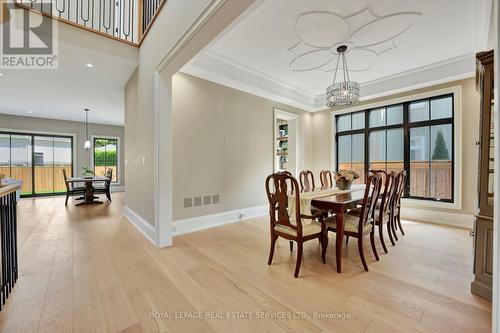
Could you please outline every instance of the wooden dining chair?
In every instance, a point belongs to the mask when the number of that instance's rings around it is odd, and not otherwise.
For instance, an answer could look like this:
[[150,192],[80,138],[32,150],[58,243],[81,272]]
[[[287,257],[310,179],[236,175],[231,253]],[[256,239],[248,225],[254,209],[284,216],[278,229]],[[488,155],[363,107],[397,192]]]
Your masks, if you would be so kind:
[[[375,247],[374,234],[375,229],[374,224],[374,215],[376,206],[380,193],[382,185],[382,175],[378,174],[370,174],[368,179],[364,193],[363,201],[360,209],[351,211],[344,215],[344,235],[357,238],[359,254],[365,271],[369,271],[364,255],[363,244],[363,238],[368,235],[370,235],[371,246],[375,257],[378,262],[379,258]],[[331,231],[336,232],[336,221],[326,221],[328,230]]]
[[393,234],[396,240],[398,240],[397,236],[396,231],[398,227],[403,236],[405,234],[401,222],[401,199],[403,196],[406,183],[407,175],[404,169],[397,174],[396,179],[396,184],[395,195],[394,195],[391,221]]
[[98,186],[94,187],[94,194],[105,194],[109,202],[111,202],[110,186],[112,181],[113,171],[113,169],[109,168],[108,168],[105,175],[105,176],[109,179],[104,182],[104,186]]
[[306,171],[301,171],[299,175],[300,185],[300,189],[303,193],[304,192],[312,191],[315,187],[314,177],[313,173],[309,170],[304,170]]
[[66,188],[66,193],[65,206],[67,206],[68,200],[70,196],[79,196],[84,195],[86,191],[86,187],[82,187],[74,186],[72,182],[68,182],[67,177],[68,179],[67,174],[65,169],[62,169],[65,184]]
[[[278,172],[268,176],[265,183],[266,191],[269,203],[271,244],[268,262],[270,266],[272,262],[276,240],[280,237],[297,242],[297,258],[294,276],[297,279],[300,269],[304,242],[314,239],[319,239],[322,247],[322,261],[326,264],[326,251],[328,243],[327,230],[322,214],[312,215],[306,215],[301,212],[299,184],[296,179],[288,173],[282,172]],[[288,206],[288,202],[289,196],[293,196],[295,201],[295,207],[294,211],[289,211]]]
[[323,189],[329,189],[333,187],[333,183],[332,172],[328,170],[322,170],[320,173],[320,177],[321,185]]
[[388,173],[383,170],[369,170],[368,174],[378,174],[382,175],[384,189],[381,194],[376,207],[374,216],[375,224],[378,228],[380,241],[385,253],[388,253],[384,238],[383,230],[385,225],[387,226],[387,231],[392,245],[395,245],[394,239],[392,233],[391,217],[392,218],[391,212],[396,191],[396,175],[393,171]]

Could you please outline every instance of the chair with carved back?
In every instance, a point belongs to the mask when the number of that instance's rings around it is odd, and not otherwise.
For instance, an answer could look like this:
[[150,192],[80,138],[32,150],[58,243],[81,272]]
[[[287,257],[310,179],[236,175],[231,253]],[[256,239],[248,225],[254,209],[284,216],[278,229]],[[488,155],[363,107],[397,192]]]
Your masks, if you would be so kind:
[[[271,243],[268,261],[268,265],[271,265],[273,257],[276,242],[279,236],[293,242],[294,240],[297,244],[297,258],[294,277],[298,278],[301,262],[304,242],[315,239],[319,240],[322,246],[322,261],[326,264],[326,251],[328,243],[327,230],[322,214],[312,215],[307,215],[301,210],[299,184],[295,178],[288,173],[284,172],[278,172],[268,176],[265,183],[266,191],[269,204]],[[294,204],[289,207],[289,197],[293,196]]]
[[86,187],[79,187],[75,186],[70,182],[67,179],[67,174],[65,169],[62,169],[65,184],[66,188],[66,193],[65,206],[67,206],[68,200],[70,196],[80,196],[84,195],[86,191]]
[[314,190],[315,186],[314,176],[312,172],[309,170],[305,170],[300,172],[299,176],[300,184],[300,189],[302,192],[306,192]]
[[405,185],[406,185],[407,175],[404,169],[397,174],[396,179],[396,186],[395,193],[392,205],[392,229],[395,239],[398,240],[396,232],[398,226],[403,236],[405,234],[401,222],[401,198],[403,197]]
[[[358,250],[365,271],[369,270],[365,259],[363,247],[363,238],[369,234],[372,250],[377,261],[379,260],[378,254],[375,245],[374,237],[375,221],[374,214],[376,209],[376,205],[379,197],[382,186],[382,175],[378,174],[370,174],[368,178],[361,207],[359,210],[355,210],[354,214],[348,213],[344,215],[344,235],[357,238],[358,242]],[[336,232],[336,222],[332,220],[326,222],[329,231]]]
[[381,174],[383,177],[383,189],[377,204],[374,217],[375,217],[375,223],[379,228],[379,237],[383,248],[385,253],[389,253],[388,252],[384,239],[383,230],[384,225],[387,225],[387,231],[392,245],[395,245],[394,239],[392,233],[392,225],[391,223],[392,219],[391,212],[396,191],[396,174],[393,172],[387,172],[383,170],[369,170],[367,175],[374,174]]
[[321,185],[323,189],[329,189],[333,187],[333,183],[332,172],[328,170],[322,170],[320,173],[320,177]]

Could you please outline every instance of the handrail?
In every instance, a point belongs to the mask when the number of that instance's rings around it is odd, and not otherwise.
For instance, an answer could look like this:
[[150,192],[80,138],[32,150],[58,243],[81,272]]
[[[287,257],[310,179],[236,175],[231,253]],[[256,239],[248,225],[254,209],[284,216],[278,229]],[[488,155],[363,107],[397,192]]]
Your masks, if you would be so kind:
[[47,3],[42,0],[31,0],[27,1],[19,0],[15,0],[16,7],[22,8],[79,28],[137,47],[142,43],[167,0],[55,0],[51,3]]
[[0,186],[0,197],[2,197],[21,189],[21,185],[19,184],[12,184],[10,185]]

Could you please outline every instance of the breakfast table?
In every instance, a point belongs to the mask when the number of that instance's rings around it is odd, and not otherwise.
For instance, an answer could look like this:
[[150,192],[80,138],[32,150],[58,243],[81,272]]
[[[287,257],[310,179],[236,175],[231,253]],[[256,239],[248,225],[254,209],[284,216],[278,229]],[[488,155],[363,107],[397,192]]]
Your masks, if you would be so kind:
[[94,183],[99,182],[105,182],[109,180],[106,176],[94,176],[90,177],[68,177],[66,182],[75,183],[85,183],[85,192],[84,196],[78,199],[83,199],[83,201],[75,205],[77,206],[102,204],[104,202],[94,199],[98,198],[94,194]]

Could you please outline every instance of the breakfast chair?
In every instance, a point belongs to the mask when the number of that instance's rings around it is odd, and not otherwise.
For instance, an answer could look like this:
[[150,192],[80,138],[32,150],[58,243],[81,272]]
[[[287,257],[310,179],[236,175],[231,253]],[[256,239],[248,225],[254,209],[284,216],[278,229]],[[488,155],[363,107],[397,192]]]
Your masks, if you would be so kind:
[[329,189],[333,187],[333,180],[331,171],[327,170],[322,170],[320,173],[320,177],[321,185],[323,189]]
[[65,206],[67,206],[68,200],[70,196],[78,196],[85,195],[86,189],[85,187],[78,187],[73,185],[73,183],[67,181],[67,174],[65,169],[62,170],[66,189],[66,193]]
[[[326,264],[326,251],[328,243],[327,230],[322,214],[312,215],[303,214],[298,183],[296,179],[288,173],[284,172],[278,172],[268,176],[265,183],[266,191],[269,203],[271,244],[268,262],[270,266],[272,262],[276,242],[279,236],[297,244],[297,258],[294,277],[298,277],[301,264],[303,248],[303,243],[310,240],[318,239],[322,247],[322,261]],[[294,199],[294,205],[289,208],[289,198],[292,195]],[[289,249],[292,250],[292,245]]]
[[[363,202],[360,209],[351,211],[344,215],[344,235],[357,238],[359,254],[365,271],[369,271],[364,255],[363,244],[363,238],[368,235],[370,235],[371,246],[375,257],[378,262],[379,258],[376,250],[374,238],[375,220],[374,215],[377,203],[380,193],[382,185],[382,175],[378,174],[370,174],[368,178],[364,194]],[[326,222],[328,230],[331,231],[336,232],[336,222],[332,220]]]
[[393,201],[392,215],[391,221],[392,227],[392,231],[397,241],[398,239],[396,233],[397,227],[401,231],[402,235],[405,235],[401,222],[401,199],[403,195],[407,177],[406,171],[402,170],[397,174],[396,179],[396,186],[395,193]]
[[94,188],[94,194],[105,194],[109,202],[111,202],[110,187],[112,179],[113,173],[113,169],[109,168],[108,168],[105,175],[105,176],[109,179],[104,182],[104,186],[98,186]]
[[391,242],[394,247],[395,243],[392,235],[391,216],[391,212],[396,191],[396,175],[393,171],[388,173],[382,170],[369,170],[368,174],[379,174],[383,175],[383,180],[385,177],[384,186],[384,190],[379,199],[375,211],[375,223],[378,227],[380,240],[385,253],[388,253],[384,238],[383,231],[384,225],[387,225],[387,231]]
[[300,188],[302,192],[306,192],[311,191],[315,188],[314,176],[313,173],[309,170],[304,170],[306,171],[301,171],[299,175],[300,184]]

